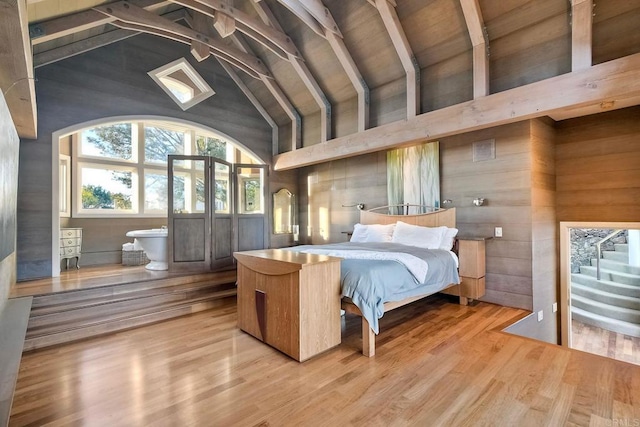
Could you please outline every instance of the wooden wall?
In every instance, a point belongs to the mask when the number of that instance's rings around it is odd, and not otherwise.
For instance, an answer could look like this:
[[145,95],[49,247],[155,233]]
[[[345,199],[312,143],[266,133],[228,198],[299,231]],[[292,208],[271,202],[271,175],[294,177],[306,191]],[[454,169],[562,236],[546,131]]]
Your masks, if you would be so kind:
[[0,252],[0,311],[2,311],[11,287],[16,281],[15,269],[16,265],[16,216],[17,202],[16,195],[18,190],[17,185],[17,174],[19,138],[3,95],[0,93],[0,133],[2,152],[0,152],[0,236],[2,248]]
[[[487,241],[487,254],[486,295],[483,300],[500,304],[532,310],[533,306],[532,281],[531,185],[530,130],[529,121],[442,139],[440,144],[441,158],[441,200],[451,199],[457,210],[457,223],[461,235],[493,236],[495,226],[503,227],[503,237]],[[473,142],[495,139],[495,159],[473,162]],[[473,198],[485,197],[485,206],[477,207],[472,204]]]
[[386,152],[380,152],[322,164],[304,168],[299,171],[299,206],[301,242],[311,244],[347,241],[348,237],[344,232],[353,230],[353,225],[359,221],[359,212],[356,207],[345,207],[341,205],[352,205],[363,202],[366,209],[387,205]]
[[[51,203],[51,138],[53,132],[78,124],[107,117],[134,115],[149,115],[183,119],[216,129],[230,136],[246,146],[267,162],[271,159],[271,129],[214,58],[198,63],[192,58],[188,46],[151,36],[140,35],[36,70],[38,107],[39,111],[38,140],[22,140],[20,148],[17,261],[18,265],[18,281],[51,276]],[[186,111],[182,111],[146,73],[180,57],[186,58],[211,86],[217,94]]]
[[557,134],[556,162],[557,170],[557,221],[637,221],[640,217],[640,106],[630,108],[564,121],[556,124]]

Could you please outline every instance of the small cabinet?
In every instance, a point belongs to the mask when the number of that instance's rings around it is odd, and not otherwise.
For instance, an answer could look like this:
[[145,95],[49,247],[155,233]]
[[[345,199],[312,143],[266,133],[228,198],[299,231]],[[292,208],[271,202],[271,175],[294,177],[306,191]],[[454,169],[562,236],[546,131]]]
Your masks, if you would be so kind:
[[236,252],[234,256],[238,262],[237,282],[238,314],[238,324],[239,328],[297,360],[301,362],[341,343],[340,300],[340,258],[275,249],[254,251]]
[[460,284],[446,289],[441,292],[461,297],[461,303],[466,304],[466,299],[477,299],[485,295],[485,281],[486,263],[485,259],[486,253],[486,245],[485,243],[488,238],[482,237],[460,237],[458,240],[458,246],[459,268]]
[[76,268],[79,269],[79,261],[81,256],[82,240],[82,228],[60,228],[60,260],[66,260],[66,268],[69,269],[69,259],[74,258],[76,259]]

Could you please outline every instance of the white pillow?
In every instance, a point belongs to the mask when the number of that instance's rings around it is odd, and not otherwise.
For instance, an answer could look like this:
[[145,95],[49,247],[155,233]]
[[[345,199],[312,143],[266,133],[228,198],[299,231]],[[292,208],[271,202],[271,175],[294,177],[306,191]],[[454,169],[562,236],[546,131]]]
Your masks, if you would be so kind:
[[354,225],[354,230],[350,240],[352,242],[391,242],[396,224],[383,225],[377,224],[366,225],[358,223]]
[[443,234],[439,249],[450,251],[452,250],[454,244],[455,238],[459,230],[456,228],[446,228]]
[[398,221],[392,238],[392,242],[401,244],[429,249],[440,249],[443,236],[447,227],[425,227],[417,226]]

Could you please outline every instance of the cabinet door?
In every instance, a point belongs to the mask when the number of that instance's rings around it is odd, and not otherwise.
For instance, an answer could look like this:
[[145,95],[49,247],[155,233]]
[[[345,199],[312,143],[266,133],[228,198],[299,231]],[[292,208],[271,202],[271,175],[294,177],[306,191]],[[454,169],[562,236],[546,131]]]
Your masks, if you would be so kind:
[[298,272],[279,275],[267,275],[258,273],[238,263],[238,324],[241,329],[250,334],[296,359],[299,360],[299,299]]

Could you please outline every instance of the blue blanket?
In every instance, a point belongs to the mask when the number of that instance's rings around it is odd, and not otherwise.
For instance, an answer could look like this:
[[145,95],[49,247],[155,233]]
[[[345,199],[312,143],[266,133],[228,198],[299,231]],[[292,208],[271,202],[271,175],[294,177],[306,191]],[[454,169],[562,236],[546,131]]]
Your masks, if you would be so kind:
[[441,250],[431,250],[391,243],[355,243],[347,242],[343,243],[324,245],[302,246],[287,249],[302,252],[311,249],[324,249],[345,251],[354,250],[360,251],[364,250],[373,251],[408,253],[426,261],[428,265],[426,279],[421,283],[399,262],[388,260],[347,259],[341,260],[341,274],[342,296],[349,297],[360,310],[367,321],[377,335],[379,331],[378,319],[384,315],[384,302],[397,301],[414,296],[434,294],[451,284],[460,283],[456,261],[449,251]]

